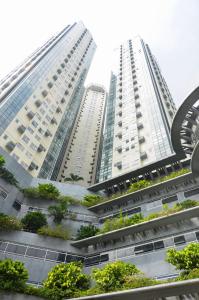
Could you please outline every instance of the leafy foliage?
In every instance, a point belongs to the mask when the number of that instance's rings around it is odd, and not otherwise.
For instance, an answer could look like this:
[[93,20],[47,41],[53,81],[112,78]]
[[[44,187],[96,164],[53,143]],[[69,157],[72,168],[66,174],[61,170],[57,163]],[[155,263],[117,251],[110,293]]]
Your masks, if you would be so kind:
[[93,269],[93,271],[92,275],[96,282],[96,285],[102,290],[106,292],[111,291],[113,291],[121,288],[125,282],[125,278],[128,276],[133,276],[131,275],[139,274],[140,272],[136,267],[135,265],[121,261],[115,261],[115,262],[107,264],[101,269],[97,269],[97,268]]
[[53,205],[48,207],[48,212],[49,210],[50,215],[54,217],[54,222],[58,224],[60,224],[62,220],[68,213],[68,205],[67,201],[63,200],[58,202],[60,203],[57,205]]
[[53,184],[49,183],[50,184],[46,183],[48,184],[39,184],[38,187],[31,187],[23,189],[23,192],[26,197],[32,198],[36,198],[51,199],[55,200],[59,197],[60,193],[59,191]]
[[0,284],[1,288],[5,288],[5,289],[22,286],[24,285],[28,278],[28,272],[24,266],[24,265],[22,262],[18,261],[14,261],[10,259],[6,259],[2,261],[0,261]]
[[107,219],[104,223],[102,227],[99,231],[99,233],[104,233],[122,228],[133,225],[138,224],[142,222],[150,221],[157,218],[171,215],[172,214],[189,208],[194,207],[199,205],[199,202],[194,200],[186,200],[181,202],[174,205],[173,207],[169,208],[169,206],[168,205],[164,205],[162,211],[157,212],[150,214],[144,218],[142,214],[135,214],[130,217],[124,216],[123,215],[121,211],[119,216],[111,219]]
[[155,285],[163,283],[160,281],[158,281],[154,279],[146,277],[142,274],[138,274],[134,275],[125,277],[125,281],[123,287],[125,289],[130,289],[143,287]]
[[189,199],[185,200],[182,202],[176,204],[176,207],[179,207],[181,209],[188,209],[193,207],[198,206],[198,201]]
[[5,161],[4,157],[0,155],[0,168],[2,168],[4,166],[5,162]]
[[32,232],[37,232],[40,227],[47,225],[47,221],[46,217],[43,213],[39,212],[28,212],[21,220],[22,223],[24,228],[25,229]]
[[167,251],[167,261],[175,266],[177,270],[182,270],[186,272],[187,273],[194,269],[199,269],[199,244],[197,243],[192,243],[188,245],[183,249],[178,251],[177,250],[172,248]]
[[72,173],[70,173],[70,177],[67,177],[63,180],[66,182],[72,182],[72,183],[84,180],[84,178],[79,176]]
[[63,296],[72,296],[76,290],[84,290],[88,289],[89,285],[89,276],[83,273],[82,272],[82,263],[72,262],[67,264],[62,263],[55,266],[52,269],[48,274],[47,278],[44,282],[44,287],[51,290],[58,291]]
[[152,185],[152,181],[147,180],[143,179],[144,180],[141,180],[132,184],[131,185],[128,190],[130,192],[134,192],[147,187],[151,185]]
[[78,230],[76,239],[79,240],[90,237],[96,235],[96,234],[99,230],[98,228],[91,224],[87,225],[89,226],[84,226],[82,225],[79,230]]
[[69,234],[68,231],[61,226],[62,225],[57,225],[56,227],[44,226],[39,229],[38,229],[37,233],[41,235],[47,236],[60,238],[66,240],[70,239],[69,238]]
[[89,207],[100,203],[104,201],[103,197],[99,196],[101,195],[87,194],[89,195],[85,195],[83,200],[81,204],[83,204],[85,206]]
[[15,218],[16,217],[6,215],[2,213],[0,213],[0,231],[3,230],[20,230],[22,227],[22,225],[20,221]]

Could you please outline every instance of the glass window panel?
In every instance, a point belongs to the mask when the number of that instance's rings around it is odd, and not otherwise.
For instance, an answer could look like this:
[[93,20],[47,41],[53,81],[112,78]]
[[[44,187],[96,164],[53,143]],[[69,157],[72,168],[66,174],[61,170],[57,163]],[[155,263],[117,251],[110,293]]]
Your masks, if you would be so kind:
[[35,248],[28,248],[27,251],[26,255],[29,256],[37,257],[42,258],[44,258],[46,253],[46,250],[39,249]]
[[8,252],[16,253],[19,254],[24,255],[27,247],[21,245],[9,244],[8,245],[8,246],[6,250]]

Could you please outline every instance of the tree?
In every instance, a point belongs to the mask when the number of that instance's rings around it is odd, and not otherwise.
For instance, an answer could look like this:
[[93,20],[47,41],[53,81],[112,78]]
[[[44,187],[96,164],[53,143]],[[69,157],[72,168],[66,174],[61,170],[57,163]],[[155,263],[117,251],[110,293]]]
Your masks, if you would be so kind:
[[84,178],[79,176],[72,173],[70,173],[70,177],[66,177],[64,180],[64,182],[72,182],[72,183],[80,181],[85,179]]
[[37,230],[43,226],[47,225],[47,221],[46,217],[43,213],[39,212],[28,212],[21,220],[22,223],[24,228],[25,229],[32,232],[37,232]]
[[92,275],[95,281],[96,281],[97,287],[106,292],[111,291],[113,291],[121,288],[125,282],[125,278],[132,275],[139,274],[140,272],[136,267],[135,265],[130,263],[126,263],[122,261],[115,261],[115,262],[107,264],[101,269],[94,268]]
[[48,210],[50,214],[50,216],[53,216],[54,218],[54,222],[58,224],[61,223],[62,219],[68,214],[68,202],[64,200],[61,200],[58,205],[53,205],[48,207]]
[[44,282],[44,287],[50,290],[58,291],[59,294],[64,297],[68,296],[72,296],[76,291],[81,290],[86,290],[89,286],[89,276],[83,273],[82,270],[82,264],[78,262],[73,262],[66,264],[62,263],[57,265],[53,267],[49,273],[47,278]]
[[167,261],[175,266],[177,270],[182,270],[186,272],[184,273],[189,273],[191,270],[199,268],[199,244],[197,243],[191,243],[184,248],[184,249],[177,251],[178,250],[172,248],[167,251]]
[[82,225],[79,230],[78,230],[76,239],[78,240],[90,237],[96,235],[96,234],[99,230],[98,228],[91,224],[87,225],[89,226],[84,226]]
[[39,196],[44,198],[53,199],[57,199],[59,197],[60,193],[58,189],[52,184],[51,183],[49,184],[39,184],[38,188]]
[[19,261],[14,261],[10,259],[7,259],[0,261],[0,284],[1,288],[7,289],[12,288],[19,288],[24,286],[28,278],[28,272],[23,263]]

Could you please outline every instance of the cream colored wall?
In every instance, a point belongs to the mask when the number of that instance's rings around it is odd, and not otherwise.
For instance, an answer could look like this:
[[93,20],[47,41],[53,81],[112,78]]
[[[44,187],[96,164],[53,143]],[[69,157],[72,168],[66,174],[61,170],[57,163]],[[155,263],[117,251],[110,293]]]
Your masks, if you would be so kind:
[[58,179],[63,182],[65,178],[70,176],[70,172],[84,178],[84,180],[78,182],[79,185],[88,186],[94,183],[96,172],[96,168],[98,156],[99,146],[102,128],[103,121],[103,117],[106,95],[106,93],[103,87],[95,85],[91,85],[86,88],[82,101],[80,109],[71,137],[71,139],[67,148],[65,158],[64,158]]

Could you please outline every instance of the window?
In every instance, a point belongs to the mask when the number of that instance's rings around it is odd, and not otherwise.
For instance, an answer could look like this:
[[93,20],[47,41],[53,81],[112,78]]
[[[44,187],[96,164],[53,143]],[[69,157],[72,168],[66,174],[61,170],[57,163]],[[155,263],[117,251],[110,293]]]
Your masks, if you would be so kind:
[[25,134],[22,138],[22,140],[26,143],[28,143],[30,140],[31,139],[27,136]]
[[24,151],[25,148],[24,147],[22,144],[19,143],[15,146],[22,151]]
[[5,200],[8,194],[3,190],[0,190],[0,199]]
[[199,231],[198,231],[196,232],[195,232],[197,240],[199,241]]
[[151,251],[153,251],[153,245],[151,242],[150,244],[142,245],[143,246],[138,246],[134,248],[134,252],[136,255],[139,254]]
[[174,244],[177,245],[181,244],[186,243],[184,235],[181,236],[175,237],[174,238]]
[[36,151],[38,147],[33,143],[31,143],[30,146],[31,149],[35,151]]
[[166,198],[162,200],[162,204],[170,203],[174,201],[177,201],[178,199],[177,195],[173,196]]
[[164,248],[164,242],[162,241],[157,241],[159,242],[154,242],[154,249],[157,250]]
[[27,256],[31,256],[40,258],[44,258],[46,253],[46,251],[41,249],[35,248],[30,248],[32,247],[28,248],[26,254]]
[[32,121],[32,125],[36,128],[38,125],[39,124],[35,121]]
[[21,202],[18,200],[16,200],[14,201],[12,206],[18,211],[21,209]]
[[15,253],[23,255],[25,254],[26,248],[25,246],[12,244],[9,243],[6,249],[7,252]]
[[34,130],[30,127],[28,127],[27,129],[32,135],[34,132]]

